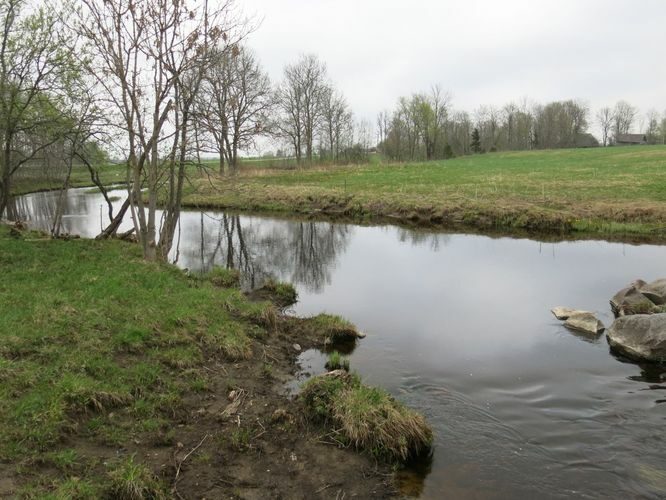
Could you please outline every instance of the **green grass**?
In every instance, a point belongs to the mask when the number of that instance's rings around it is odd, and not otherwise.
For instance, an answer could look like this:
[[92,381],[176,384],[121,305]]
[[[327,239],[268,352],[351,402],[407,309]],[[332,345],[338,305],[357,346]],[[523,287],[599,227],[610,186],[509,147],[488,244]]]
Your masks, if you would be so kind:
[[360,336],[359,332],[355,325],[342,317],[323,313],[308,319],[309,328],[312,328],[323,341],[327,345],[345,341],[354,340]]
[[493,153],[461,157],[445,161],[384,165],[373,162],[364,166],[313,168],[290,170],[250,169],[238,178],[195,182],[185,201],[190,205],[256,210],[336,214],[358,218],[381,217],[422,222],[439,225],[597,233],[666,234],[663,221],[666,214],[666,146],[645,146]]
[[329,353],[327,361],[325,365],[328,370],[337,370],[341,369],[347,371],[350,369],[350,364],[349,359],[343,356],[337,351],[335,350]]
[[239,271],[236,269],[229,269],[217,266],[212,269],[203,275],[203,279],[207,279],[217,287],[228,288],[238,288],[240,285],[240,280],[241,276]]
[[[54,176],[50,178],[44,176],[42,172],[37,172],[33,175],[21,170],[18,173],[12,180],[12,194],[16,195],[25,194],[30,192],[54,190],[62,188],[63,179],[58,176]],[[106,185],[125,182],[126,178],[126,166],[121,164],[110,164],[99,167],[99,173],[101,182]],[[82,167],[77,167],[73,169],[70,181],[70,187],[88,187],[94,185],[86,168]],[[98,192],[96,188],[90,192]]]
[[306,382],[300,395],[309,418],[325,421],[337,431],[338,438],[344,446],[348,444],[360,450],[364,450],[379,458],[391,461],[404,461],[430,449],[432,442],[432,431],[423,416],[399,403],[384,390],[363,385],[358,376],[339,371],[315,377]]
[[119,462],[109,473],[111,484],[110,488],[112,497],[121,500],[144,500],[148,499],[155,500],[164,499],[168,498],[164,487],[146,466],[135,461],[133,456]]
[[[111,446],[110,455],[138,439],[165,443],[173,441],[174,418],[184,409],[184,396],[206,390],[208,373],[202,366],[207,358],[218,354],[230,361],[251,357],[253,338],[267,333],[259,323],[271,323],[272,304],[249,302],[238,289],[219,287],[200,277],[189,276],[172,266],[143,262],[138,246],[115,241],[76,240],[72,241],[51,240],[31,232],[24,239],[10,236],[9,228],[0,224],[0,264],[4,272],[0,285],[0,469],[24,479],[26,496],[61,498],[76,497],[99,497],[98,492],[111,490],[121,498],[134,498],[132,491],[140,491],[146,476],[128,461],[110,476],[101,473],[95,459],[87,455],[87,448]],[[48,474],[22,476],[37,463],[47,463],[60,472],[58,480]],[[72,446],[70,436],[85,444],[81,449]]]
[[279,282],[269,278],[264,284],[261,290],[267,294],[274,303],[281,307],[286,307],[295,304],[298,299],[298,295],[294,286],[290,283]]

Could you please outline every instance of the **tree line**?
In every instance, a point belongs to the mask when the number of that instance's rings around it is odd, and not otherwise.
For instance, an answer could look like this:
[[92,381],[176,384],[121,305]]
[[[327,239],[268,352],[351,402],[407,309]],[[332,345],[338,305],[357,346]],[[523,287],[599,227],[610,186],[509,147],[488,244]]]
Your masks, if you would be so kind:
[[[545,104],[529,103],[526,99],[519,103],[510,103],[502,107],[481,106],[471,114],[465,111],[458,111],[453,108],[451,96],[436,85],[428,92],[400,98],[394,110],[381,112],[377,117],[378,149],[389,158],[397,161],[445,159],[455,156],[498,151],[607,146],[613,145],[637,126],[644,131],[645,142],[649,144],[666,144],[666,112],[661,116],[652,109],[643,120],[637,108],[624,101],[618,101],[614,107],[603,107],[593,117],[586,103],[578,100],[555,101]],[[594,124],[601,132],[601,142],[588,131]]]

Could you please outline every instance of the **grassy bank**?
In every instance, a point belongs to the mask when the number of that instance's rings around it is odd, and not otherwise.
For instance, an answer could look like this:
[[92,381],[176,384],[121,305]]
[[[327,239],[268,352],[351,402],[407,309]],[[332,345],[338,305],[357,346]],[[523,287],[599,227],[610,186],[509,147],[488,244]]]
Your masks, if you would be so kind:
[[364,497],[390,493],[385,477],[371,472],[375,465],[373,459],[320,443],[321,426],[310,429],[299,402],[284,397],[284,384],[295,372],[295,341],[305,349],[326,344],[320,329],[321,316],[309,321],[280,315],[274,304],[296,299],[292,289],[275,283],[261,298],[270,298],[270,289],[277,291],[271,302],[250,300],[236,288],[238,277],[234,272],[217,271],[205,276],[190,276],[171,266],[143,262],[137,246],[117,241],[51,240],[39,234],[13,231],[0,224],[0,260],[4,274],[0,287],[0,497],[55,498],[177,498],[179,489],[191,496],[215,498],[258,496],[308,497],[334,481],[351,494]]
[[496,153],[464,157],[446,161],[410,164],[315,168],[285,171],[249,169],[237,178],[196,179],[185,198],[188,206],[229,208],[243,210],[321,214],[363,220],[374,219],[391,220],[440,227],[542,231],[599,235],[642,235],[651,238],[666,238],[666,146],[647,146]]
[[[26,194],[32,192],[45,191],[61,189],[64,181],[56,176],[49,177],[44,175],[42,171],[36,171],[33,176],[28,170],[20,171],[12,180],[12,194],[17,195]],[[107,185],[124,182],[126,178],[126,166],[118,164],[110,164],[102,166],[99,170],[100,179],[103,184]],[[88,169],[81,167],[77,167],[72,170],[70,181],[70,187],[89,187],[95,185],[92,181]]]

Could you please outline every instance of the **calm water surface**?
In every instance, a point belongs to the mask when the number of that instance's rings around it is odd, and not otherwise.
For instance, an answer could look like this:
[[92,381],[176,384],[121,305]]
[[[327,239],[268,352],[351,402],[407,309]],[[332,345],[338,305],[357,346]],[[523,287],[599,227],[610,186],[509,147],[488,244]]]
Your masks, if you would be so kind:
[[[666,498],[666,367],[628,363],[611,355],[605,337],[593,339],[567,331],[548,311],[558,304],[595,311],[608,326],[612,321],[607,299],[634,278],[654,279],[666,276],[666,246],[635,246],[595,241],[546,243],[530,240],[455,234],[429,234],[392,227],[368,227],[234,215],[217,212],[187,212],[182,216],[179,246],[171,256],[182,268],[206,269],[215,264],[242,268],[246,287],[257,286],[268,275],[295,283],[300,299],[294,310],[301,316],[325,311],[343,315],[369,334],[351,355],[351,364],[369,383],[383,386],[402,401],[424,413],[436,429],[436,445],[433,457],[401,474],[405,493],[423,498]],[[99,233],[101,196],[72,189],[67,200],[65,231],[91,237]],[[29,220],[34,227],[44,227],[54,208],[55,194],[41,193],[18,198],[9,215]],[[321,370],[323,362],[320,353],[308,352],[301,357],[305,369]]]

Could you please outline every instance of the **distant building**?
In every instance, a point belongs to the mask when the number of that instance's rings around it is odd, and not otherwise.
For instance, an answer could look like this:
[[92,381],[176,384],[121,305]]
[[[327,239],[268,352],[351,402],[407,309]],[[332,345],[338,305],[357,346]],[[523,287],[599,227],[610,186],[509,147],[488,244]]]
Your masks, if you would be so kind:
[[642,134],[618,134],[615,140],[615,144],[619,146],[622,145],[643,145],[647,144],[647,139],[646,135]]
[[588,148],[599,147],[599,143],[597,139],[593,135],[589,133],[577,133],[575,139],[575,146],[578,148]]

